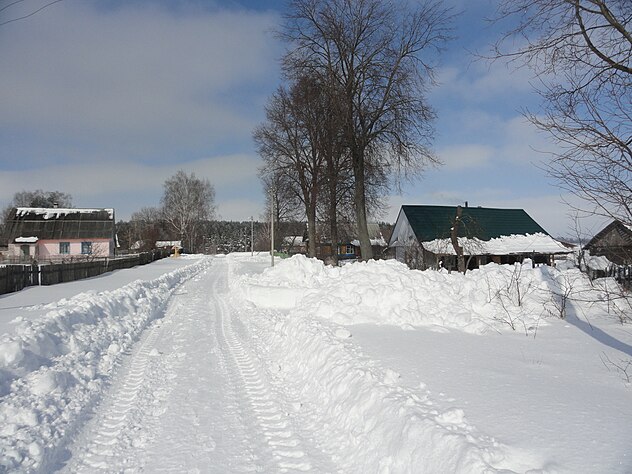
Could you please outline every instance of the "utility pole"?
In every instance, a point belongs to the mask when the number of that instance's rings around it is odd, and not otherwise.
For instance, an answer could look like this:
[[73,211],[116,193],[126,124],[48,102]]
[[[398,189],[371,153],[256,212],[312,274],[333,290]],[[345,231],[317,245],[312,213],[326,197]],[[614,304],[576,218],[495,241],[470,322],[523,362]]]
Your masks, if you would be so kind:
[[271,233],[271,266],[274,267],[274,206],[274,197],[275,193],[274,186],[271,191],[271,227],[270,225]]
[[251,216],[251,258],[254,254],[254,225],[253,216]]

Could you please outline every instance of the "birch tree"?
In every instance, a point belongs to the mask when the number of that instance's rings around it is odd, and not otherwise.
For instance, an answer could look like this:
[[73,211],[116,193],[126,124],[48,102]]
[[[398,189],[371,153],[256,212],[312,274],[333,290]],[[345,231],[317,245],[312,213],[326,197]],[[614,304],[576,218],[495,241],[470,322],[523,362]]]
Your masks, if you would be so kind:
[[189,175],[180,169],[176,174],[165,181],[163,195],[161,199],[162,208],[161,209],[163,218],[172,230],[190,250],[194,250],[197,243],[199,225],[204,221],[210,219],[214,213],[214,203],[215,191],[208,179],[197,178],[193,172]]

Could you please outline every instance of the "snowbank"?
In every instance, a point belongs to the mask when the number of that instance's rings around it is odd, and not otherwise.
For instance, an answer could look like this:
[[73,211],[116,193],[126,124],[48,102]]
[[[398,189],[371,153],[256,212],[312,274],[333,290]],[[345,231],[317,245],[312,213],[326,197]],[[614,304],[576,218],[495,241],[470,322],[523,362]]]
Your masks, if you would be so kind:
[[[542,464],[535,457],[503,445],[479,431],[469,423],[463,410],[457,407],[441,409],[424,386],[412,391],[401,384],[397,373],[366,358],[353,343],[353,328],[345,328],[318,317],[349,322],[375,322],[382,318],[384,322],[422,320],[424,315],[405,308],[416,296],[424,295],[424,301],[433,298],[432,285],[450,288],[443,281],[451,275],[413,273],[395,262],[376,262],[331,268],[303,257],[294,257],[257,276],[241,276],[237,287],[250,302],[244,302],[246,318],[242,318],[255,342],[259,359],[269,362],[268,371],[279,379],[278,385],[301,401],[301,409],[320,421],[312,429],[319,430],[318,439],[324,442],[323,448],[345,472],[433,472],[523,472]],[[256,298],[270,308],[287,308],[287,300],[279,303],[277,295],[287,293],[299,284],[309,287],[298,300],[298,304],[289,312],[254,307],[252,286],[257,281]],[[462,313],[457,317],[447,319],[449,323],[460,319],[468,327],[475,323]],[[345,280],[358,290],[349,295]],[[411,284],[429,284],[430,288],[410,288]],[[429,317],[436,323],[440,318],[436,311]],[[473,284],[469,289],[471,294],[478,294]],[[398,302],[404,296],[407,302]],[[264,297],[266,286],[269,294]]]
[[139,338],[142,331],[151,321],[161,316],[167,299],[179,285],[210,264],[208,259],[179,269],[150,281],[136,281],[116,290],[99,293],[89,292],[48,305],[50,310],[43,318],[32,321],[16,318],[14,333],[0,336],[0,455],[0,471],[18,469],[26,471],[36,470],[46,463],[47,454],[63,444],[87,409],[94,404],[122,354]]
[[266,269],[261,275],[236,277],[233,282],[244,298],[260,307],[295,311],[330,320],[339,324],[354,324],[365,323],[397,325],[401,327],[420,326],[457,329],[478,334],[507,327],[529,331],[544,323],[542,317],[548,314],[543,306],[551,297],[550,290],[555,284],[555,269],[532,268],[530,262],[513,266],[490,264],[466,274],[431,271],[411,271],[404,265],[392,259],[334,267],[325,266],[322,262],[298,255],[282,261],[273,268]]

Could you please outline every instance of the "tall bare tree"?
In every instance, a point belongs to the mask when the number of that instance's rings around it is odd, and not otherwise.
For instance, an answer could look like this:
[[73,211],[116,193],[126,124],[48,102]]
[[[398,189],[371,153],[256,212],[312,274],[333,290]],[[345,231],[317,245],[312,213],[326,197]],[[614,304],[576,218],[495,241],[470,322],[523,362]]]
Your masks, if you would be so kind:
[[[274,220],[275,234],[275,240],[274,249],[280,249],[284,235],[283,235],[281,223],[286,222],[290,222],[303,221],[305,214],[305,209],[298,194],[291,177],[284,173],[273,169],[269,170],[264,167],[260,171],[260,178],[262,182],[266,199],[266,203],[262,220],[264,222],[262,231],[266,236],[270,236],[270,230],[269,223],[271,215]],[[269,248],[269,238],[267,238],[267,248]]]
[[495,58],[507,58],[515,64],[526,65],[534,71],[539,80],[536,87],[543,100],[544,113],[526,112],[528,119],[540,129],[548,133],[562,150],[552,154],[552,161],[546,166],[549,172],[563,187],[583,200],[585,210],[618,219],[632,225],[632,2],[628,0],[504,0],[499,7],[497,21],[508,20],[515,23],[494,47]]
[[215,195],[214,188],[207,179],[197,178],[193,172],[189,175],[180,169],[176,174],[165,181],[163,195],[161,199],[163,217],[166,222],[182,241],[182,245],[187,245],[190,250],[194,250],[197,243],[199,225],[204,221],[210,219],[214,213],[214,199]]
[[425,90],[432,81],[433,69],[431,53],[436,52],[447,38],[450,15],[440,2],[429,0],[412,11],[406,2],[397,2],[386,0],[292,0],[281,36],[290,43],[290,50],[284,59],[284,70],[289,77],[306,76],[319,77],[325,83],[332,81],[342,93],[342,116],[345,141],[350,154],[354,179],[354,200],[359,237],[363,259],[371,259],[372,251],[367,227],[366,174],[367,155],[373,153],[398,171],[417,172],[424,163],[436,161],[429,148],[432,131],[430,124],[435,114],[426,101]]
[[272,96],[266,110],[266,122],[255,130],[254,135],[259,151],[265,162],[264,169],[286,180],[284,186],[293,191],[304,207],[308,229],[308,255],[316,257],[316,213],[323,175],[324,158],[319,142],[321,129],[324,125],[320,113],[321,89],[317,81],[304,75],[292,84],[289,90],[282,87]]
[[162,216],[162,210],[155,207],[144,207],[137,211],[131,214],[129,238],[135,240],[128,242],[128,248],[132,246],[134,243],[139,242],[139,250],[147,251],[154,248],[156,242],[160,236],[160,224]]

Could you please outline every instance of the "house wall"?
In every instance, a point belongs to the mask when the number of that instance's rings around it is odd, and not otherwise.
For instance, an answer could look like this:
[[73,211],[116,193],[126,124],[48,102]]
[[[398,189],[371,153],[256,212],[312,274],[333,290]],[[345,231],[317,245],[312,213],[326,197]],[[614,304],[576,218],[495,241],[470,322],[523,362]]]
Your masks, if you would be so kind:
[[29,257],[34,258],[38,258],[38,248],[36,243],[10,243],[8,246],[8,256],[13,257],[22,257],[23,255],[22,250],[22,246],[27,245],[29,246]]
[[[98,257],[107,257],[113,255],[113,244],[111,239],[63,239],[61,240],[42,240],[38,242],[39,254],[39,258],[44,259],[49,258],[69,256],[78,256],[82,255],[81,249],[82,245],[82,242],[92,242],[92,252],[91,256]],[[59,246],[60,242],[70,242],[70,254],[59,254]]]

